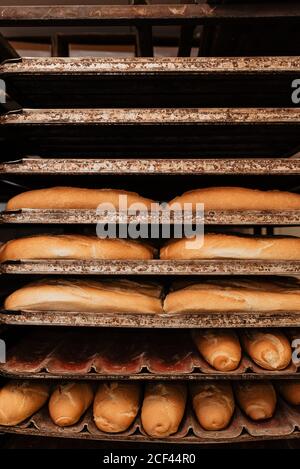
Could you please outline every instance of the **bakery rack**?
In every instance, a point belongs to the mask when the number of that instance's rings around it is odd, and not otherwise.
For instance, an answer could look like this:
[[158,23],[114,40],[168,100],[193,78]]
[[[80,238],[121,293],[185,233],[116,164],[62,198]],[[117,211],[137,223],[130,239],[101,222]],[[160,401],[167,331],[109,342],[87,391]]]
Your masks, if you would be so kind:
[[[0,28],[42,26],[45,31],[44,40],[52,44],[53,58],[21,58],[4,36],[0,36],[0,77],[6,81],[8,98],[0,116],[0,139],[2,152],[0,170],[2,203],[23,189],[53,185],[63,181],[89,187],[96,181],[116,187],[127,181],[131,189],[144,187],[150,196],[152,190],[174,193],[179,184],[223,184],[227,181],[244,181],[249,187],[299,189],[300,160],[297,154],[300,149],[299,134],[300,120],[299,107],[291,101],[292,83],[300,73],[299,44],[300,7],[298,2],[215,2],[211,5],[203,1],[186,4],[166,5],[151,4],[72,6],[31,7],[0,6]],[[299,312],[208,314],[182,316],[117,314],[69,314],[22,311],[16,313],[0,310],[0,322],[16,335],[20,329],[28,338],[33,324],[43,333],[48,325],[56,338],[67,332],[84,340],[84,334],[107,333],[109,327],[117,334],[140,328],[142,333],[153,327],[158,334],[169,332],[157,329],[181,329],[170,333],[188,333],[182,329],[198,327],[214,328],[277,327],[295,328],[300,326]],[[0,275],[12,287],[37,275],[67,275],[154,276],[164,281],[175,275],[259,275],[299,276],[300,262],[255,262],[243,261],[175,262],[154,260],[149,262],[116,262],[24,261],[1,264]],[[280,402],[274,420],[261,424],[250,423],[238,409],[231,425],[227,431],[206,435],[188,411],[177,435],[159,442],[170,443],[229,443],[300,438],[300,412]],[[273,374],[255,369],[246,356],[238,373],[219,375],[200,363],[184,372],[166,371],[167,358],[164,370],[155,374],[143,362],[140,373],[97,372],[93,363],[87,373],[48,371],[49,362],[27,374],[24,370],[0,367],[1,377],[41,379],[85,379],[96,381],[103,379],[243,379],[288,379],[298,377],[298,369],[291,369]],[[92,228],[100,219],[94,211],[66,211],[21,210],[14,212],[3,211],[0,215],[2,240],[28,231],[65,229]],[[48,27],[119,26],[132,27],[130,38],[121,39],[134,42],[136,58],[84,58],[68,57],[74,36],[80,44],[90,40],[104,42],[103,35],[94,34],[92,39],[75,32],[54,34],[46,32]],[[139,418],[128,432],[117,436],[106,435],[96,430],[89,412],[78,425],[69,429],[59,430],[51,424],[46,411],[42,411],[17,427],[3,429],[8,433],[110,441],[155,442],[144,434]],[[271,234],[278,227],[299,227],[300,212],[272,212],[250,213],[209,212],[205,214],[208,229],[236,228]],[[153,26],[168,27],[174,25],[179,27],[179,36],[168,41],[177,47],[177,59],[155,58],[155,45],[164,41],[153,34]],[[16,339],[14,355],[23,352]],[[198,58],[189,57],[196,47]],[[138,222],[150,223],[139,214]],[[49,359],[50,350],[39,358]],[[112,221],[109,214],[102,222]]]

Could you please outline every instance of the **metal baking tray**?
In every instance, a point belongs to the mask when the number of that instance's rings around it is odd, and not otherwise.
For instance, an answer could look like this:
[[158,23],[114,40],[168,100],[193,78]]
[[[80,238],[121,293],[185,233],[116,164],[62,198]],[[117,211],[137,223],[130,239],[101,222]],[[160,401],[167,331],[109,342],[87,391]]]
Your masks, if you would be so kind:
[[0,431],[7,433],[25,434],[52,437],[63,437],[68,438],[136,442],[142,441],[149,442],[178,443],[235,443],[245,441],[253,441],[266,439],[287,438],[298,438],[300,435],[300,410],[296,407],[293,408],[281,400],[279,400],[275,415],[269,420],[257,423],[250,420],[237,407],[231,423],[227,429],[218,432],[212,431],[205,431],[199,424],[188,406],[185,416],[177,432],[173,435],[169,437],[158,439],[147,436],[142,426],[140,416],[138,416],[136,420],[127,431],[117,434],[108,434],[98,430],[94,423],[91,409],[84,415],[80,422],[73,426],[64,428],[57,427],[51,420],[47,408],[45,407],[26,421],[14,427],[5,427],[0,426]]
[[[96,210],[74,209],[63,210],[45,209],[21,209],[16,211],[4,211],[0,213],[0,223],[57,224],[57,223],[74,224],[121,223],[162,224],[163,220],[162,212],[158,211],[155,213],[141,213],[134,215],[126,215],[119,213],[108,213],[99,215]],[[203,221],[207,225],[247,225],[300,226],[300,210],[248,211],[216,211],[210,210],[205,212]],[[180,211],[178,214],[172,213],[170,217],[170,222],[174,224],[177,222],[182,223],[182,215]],[[189,217],[185,217],[186,222],[195,223],[196,219],[195,214]],[[199,223],[199,216],[196,221]]]
[[[272,371],[264,370],[253,362],[250,357],[244,354],[239,367],[231,372],[218,372],[207,363],[200,355],[196,348],[188,331],[139,331],[138,336],[135,330],[87,330],[59,331],[42,329],[32,332],[22,338],[12,340],[12,345],[8,346],[6,364],[0,364],[0,375],[8,378],[19,379],[47,379],[114,380],[124,379],[131,380],[203,380],[220,379],[289,379],[300,378],[299,365],[292,362],[286,369],[279,371]],[[300,337],[300,331],[295,330],[289,336],[291,341]]]
[[117,174],[122,175],[201,175],[230,175],[234,174],[239,175],[296,175],[300,174],[300,158],[207,158],[191,159],[187,158],[153,159],[138,158],[134,159],[126,158],[122,159],[100,158],[102,159],[88,158],[43,158],[31,156],[14,161],[8,161],[0,164],[0,173],[6,174],[27,175],[39,174],[62,175],[88,175],[92,174],[111,175]]
[[107,313],[61,312],[57,311],[9,311],[1,309],[0,312],[0,324],[26,326],[51,326],[94,327],[137,328],[174,329],[182,328],[185,329],[192,329],[197,327],[204,328],[232,328],[245,327],[250,328],[273,327],[297,327],[300,323],[300,311],[286,311],[282,312],[274,311],[254,311],[248,312],[242,311],[228,312],[216,311],[212,313],[207,312],[190,314],[169,314]]
[[145,276],[150,275],[162,276],[173,275],[266,275],[283,275],[296,276],[300,274],[300,261],[247,260],[224,260],[222,259],[214,260],[130,260],[31,260],[25,260],[7,262],[0,264],[0,274],[16,274],[79,275],[141,275]]

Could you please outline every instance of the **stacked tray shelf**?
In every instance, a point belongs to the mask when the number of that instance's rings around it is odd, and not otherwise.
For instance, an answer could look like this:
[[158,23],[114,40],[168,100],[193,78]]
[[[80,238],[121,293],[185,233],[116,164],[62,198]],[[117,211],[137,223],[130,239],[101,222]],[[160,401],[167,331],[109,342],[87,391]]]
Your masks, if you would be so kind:
[[[0,176],[3,181],[47,181],[47,187],[58,177],[69,185],[77,178],[83,188],[92,177],[99,177],[99,186],[107,177],[120,183],[126,178],[149,177],[154,181],[159,176],[167,184],[172,178],[193,177],[200,181],[209,176],[223,182],[232,175],[239,176],[239,186],[246,177],[258,177],[261,181],[286,180],[286,188],[293,189],[300,170],[300,159],[291,158],[299,149],[300,114],[298,109],[290,107],[291,83],[300,71],[299,58],[227,58],[221,61],[214,59],[139,60],[35,59],[12,59],[0,66],[0,73],[7,81],[9,92],[18,102],[0,116],[0,140],[7,161],[0,164]],[[215,373],[192,350],[181,352],[185,368],[172,357],[155,356],[151,361],[145,350],[121,363],[117,372],[108,367],[97,368],[97,363],[110,361],[98,351],[86,351],[86,356],[73,356],[74,371],[70,370],[49,341],[42,341],[50,348],[42,354],[40,345],[39,363],[34,353],[18,366],[18,344],[9,351],[10,360],[0,368],[2,378],[65,380],[74,379],[97,381],[105,379],[127,379],[138,380],[285,379],[298,378],[298,368],[293,365],[282,372],[263,372],[245,357],[236,373]],[[68,334],[79,334],[77,342],[96,330],[88,331],[85,327],[114,328],[115,343],[123,343],[117,337],[120,328],[162,329],[284,327],[300,327],[300,312],[244,312],[178,315],[131,314],[109,313],[98,314],[20,311],[16,312],[0,310],[0,324],[7,326],[65,326],[81,328]],[[24,259],[19,262],[6,262],[0,266],[0,274],[12,283],[36,275],[156,276],[161,281],[170,276],[249,275],[262,276],[278,275],[300,276],[300,262],[215,260],[211,261],[36,261]],[[136,6],[129,11],[127,7],[81,7],[25,8],[22,13],[16,8],[0,7],[0,25],[12,24],[16,19],[27,25],[89,23],[131,24],[182,23],[182,16],[193,25],[239,20],[251,22],[259,17],[265,20],[270,14],[268,8],[255,5],[246,8],[202,5],[164,6]],[[276,414],[271,421],[261,424],[250,422],[238,409],[231,425],[225,432],[212,433],[202,431],[189,410],[178,433],[160,441],[186,443],[238,442],[300,437],[299,409],[292,409],[280,400]],[[89,411],[80,423],[70,429],[59,430],[50,422],[48,412],[44,409],[21,425],[2,430],[9,433],[121,441],[156,441],[146,436],[138,419],[126,434],[108,435],[96,430]],[[101,218],[95,211],[21,210],[1,212],[0,219],[2,227],[22,232],[23,226],[48,225],[51,232],[52,225],[93,225],[97,223],[120,222],[119,214],[107,214]],[[205,223],[212,227],[266,228],[300,226],[299,211],[242,212],[210,211],[205,214]],[[299,5],[279,5],[275,16],[279,21],[284,17],[300,18]],[[140,214],[133,221],[149,224],[153,219]],[[57,339],[65,336],[65,330],[57,328],[50,331]],[[255,99],[254,86],[259,79],[262,92]],[[139,361],[134,373],[131,369],[131,359]],[[219,91],[213,99],[211,88],[216,87]],[[97,93],[99,78],[104,87]],[[222,97],[221,88],[225,81],[226,92]],[[251,88],[251,93],[243,92],[245,85]],[[62,88],[55,94],[55,86],[59,83]],[[168,94],[168,85],[172,79],[173,87]],[[36,92],[31,91],[34,76]],[[139,90],[132,96],[132,91],[137,85]],[[108,337],[107,329],[99,332]],[[169,334],[187,333],[181,330]],[[159,213],[156,222],[162,223]],[[159,334],[169,332],[154,330]]]

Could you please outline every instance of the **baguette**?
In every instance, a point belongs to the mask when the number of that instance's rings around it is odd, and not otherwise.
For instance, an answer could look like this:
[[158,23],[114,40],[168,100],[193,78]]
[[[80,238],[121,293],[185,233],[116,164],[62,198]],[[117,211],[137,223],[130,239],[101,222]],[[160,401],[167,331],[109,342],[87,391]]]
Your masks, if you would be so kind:
[[191,385],[190,390],[192,399],[193,409],[200,424],[205,430],[212,431],[218,431],[224,429],[229,425],[235,409],[235,403],[232,388],[230,383],[214,382],[200,382]]
[[299,406],[300,404],[300,381],[298,380],[290,380],[288,381],[283,381],[278,384],[278,388],[280,393],[287,402],[292,405]]
[[46,280],[29,284],[17,290],[7,297],[4,303],[5,310],[18,311],[22,310],[33,311],[61,311],[105,313],[113,312],[128,313],[162,313],[161,294],[161,287],[150,284],[144,284],[127,280],[102,281],[82,280],[75,279],[71,281],[62,279],[54,280]]
[[19,194],[10,199],[7,204],[6,210],[33,209],[96,209],[101,204],[110,204],[112,209],[120,209],[120,196],[127,196],[127,205],[138,204],[143,204],[146,209],[150,209],[153,200],[145,198],[134,192],[130,192],[122,190],[112,189],[91,189],[72,187],[51,187],[53,188],[40,189],[28,191]]
[[70,382],[66,384],[57,386],[50,398],[49,403],[49,411],[51,418],[55,424],[61,427],[70,426],[78,422],[83,414],[84,414],[91,404],[93,400],[93,390],[90,384]]
[[0,391],[0,425],[7,426],[13,426],[18,424],[30,417],[40,409],[46,402],[49,396],[49,388],[47,384],[27,381],[21,381],[13,380],[4,385]]
[[211,312],[258,311],[300,311],[300,284],[280,284],[280,282],[273,282],[249,280],[233,280],[219,279],[216,281],[209,281],[200,283],[188,284],[177,290],[169,292],[164,301],[164,311],[169,314],[186,313],[198,313],[207,311]]
[[176,433],[182,420],[185,410],[187,395],[186,385],[166,382],[164,383],[146,383],[145,394],[141,414],[141,419],[144,430],[149,436],[154,437],[163,438]]
[[182,195],[177,197],[169,202],[171,208],[177,209],[182,209],[185,203],[191,204],[194,211],[196,208],[196,204],[203,203],[205,210],[300,210],[300,194],[275,190],[269,191],[263,191],[254,189],[235,187],[211,187],[209,188],[198,189],[186,192]]
[[272,384],[268,382],[250,382],[240,381],[235,384],[235,394],[239,405],[244,412],[253,420],[258,421],[270,418],[274,415],[277,400],[275,390]]
[[240,343],[238,337],[234,331],[226,330],[199,329],[193,332],[192,336],[195,344],[199,352],[210,365],[217,370],[223,372],[227,372],[235,370],[239,365],[242,353]]
[[125,431],[133,422],[138,414],[141,395],[141,389],[139,383],[127,382],[113,382],[109,383],[104,383],[99,385],[95,398],[93,407],[94,421],[99,430],[109,433],[117,433]]
[[264,331],[258,330],[243,330],[241,337],[242,344],[245,350],[254,362],[264,369],[273,371],[285,369],[290,363],[292,356],[292,351],[290,343],[286,336],[281,331],[273,330],[268,330]]
[[146,260],[153,259],[155,250],[151,246],[134,241],[119,239],[101,239],[95,236],[71,235],[40,235],[10,240],[0,247],[0,262],[27,259],[130,259],[139,259]]
[[197,238],[189,239],[177,239],[170,241],[160,249],[160,258],[164,260],[177,259],[199,260],[202,259],[252,259],[263,260],[300,260],[300,238],[275,236],[271,237],[261,237],[221,234],[205,234],[202,246],[191,246],[190,243]]

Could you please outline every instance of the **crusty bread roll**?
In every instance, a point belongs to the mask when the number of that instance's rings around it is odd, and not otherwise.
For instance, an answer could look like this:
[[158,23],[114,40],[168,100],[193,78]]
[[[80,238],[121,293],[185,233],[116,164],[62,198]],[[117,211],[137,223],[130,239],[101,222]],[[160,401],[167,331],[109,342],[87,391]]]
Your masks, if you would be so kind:
[[141,259],[148,260],[153,258],[155,250],[151,246],[130,240],[118,239],[101,239],[95,236],[69,235],[40,235],[10,240],[0,247],[0,262],[25,259]]
[[9,200],[5,210],[15,210],[28,208],[35,209],[96,209],[101,204],[111,204],[112,208],[118,209],[123,208],[120,196],[127,196],[127,206],[134,204],[142,204],[150,210],[152,200],[143,197],[136,193],[122,190],[112,189],[91,189],[72,187],[54,187],[50,188],[27,191],[17,195]]
[[187,259],[191,260],[202,259],[246,259],[269,260],[300,260],[300,238],[294,237],[282,237],[278,236],[268,237],[261,237],[221,234],[208,234],[204,235],[203,246],[191,245],[192,239],[183,238],[170,241],[160,249],[160,258],[164,260],[171,259]]
[[205,329],[193,331],[192,336],[195,344],[199,352],[210,365],[217,370],[223,372],[233,371],[237,368],[240,362],[242,353],[240,343],[238,337],[235,332],[231,330]]
[[248,354],[254,362],[264,369],[269,370],[284,370],[289,364],[292,357],[292,351],[290,343],[286,336],[280,330],[242,330],[241,337],[242,344]]
[[162,313],[161,294],[161,288],[153,284],[144,284],[127,280],[100,281],[84,280],[78,280],[51,279],[29,284],[17,290],[7,297],[4,304],[6,310],[16,311],[20,310],[41,311],[46,311],[51,310],[55,311],[90,312],[99,312],[105,313],[109,312],[148,313]]
[[206,430],[212,431],[216,431],[224,429],[229,425],[235,409],[235,403],[232,388],[230,383],[222,382],[202,382],[194,383],[190,386],[193,408],[200,425]]
[[187,284],[178,290],[172,291],[167,295],[164,301],[164,311],[171,314],[180,313],[218,312],[251,311],[300,311],[300,284],[286,284],[278,282],[268,282],[263,280],[239,279],[219,279],[198,283]]
[[193,209],[196,210],[196,204],[203,203],[205,210],[300,210],[300,195],[295,193],[286,192],[274,190],[270,191],[265,191],[236,187],[211,187],[209,188],[198,189],[187,192],[182,195],[175,198],[169,203],[172,208],[175,205],[181,207],[186,203],[192,204]]
[[62,385],[58,385],[52,394],[49,401],[49,412],[52,419],[55,424],[62,427],[73,425],[78,422],[81,417],[86,411],[92,403],[94,394],[91,384],[70,382]]
[[46,402],[49,396],[49,389],[48,384],[29,381],[21,381],[13,380],[4,385],[0,391],[0,425],[7,426],[12,426],[20,423],[31,416],[41,408]]
[[133,422],[138,414],[141,395],[141,388],[138,383],[130,382],[112,382],[108,383],[103,383],[99,385],[94,401],[93,410],[95,424],[101,431],[109,433],[116,433],[125,431]]
[[289,380],[287,381],[280,381],[280,383],[278,383],[278,388],[280,392],[280,393],[289,404],[298,406],[299,404],[300,406],[300,381],[298,380]]
[[184,415],[187,396],[187,390],[185,385],[176,383],[165,382],[163,383],[146,383],[145,394],[141,414],[141,419],[144,430],[149,436],[161,438],[176,433]]
[[270,382],[253,381],[249,382],[245,381],[240,381],[235,383],[235,393],[238,403],[241,408],[251,419],[256,421],[268,419],[272,417],[275,411],[277,399],[275,390],[273,386]]

